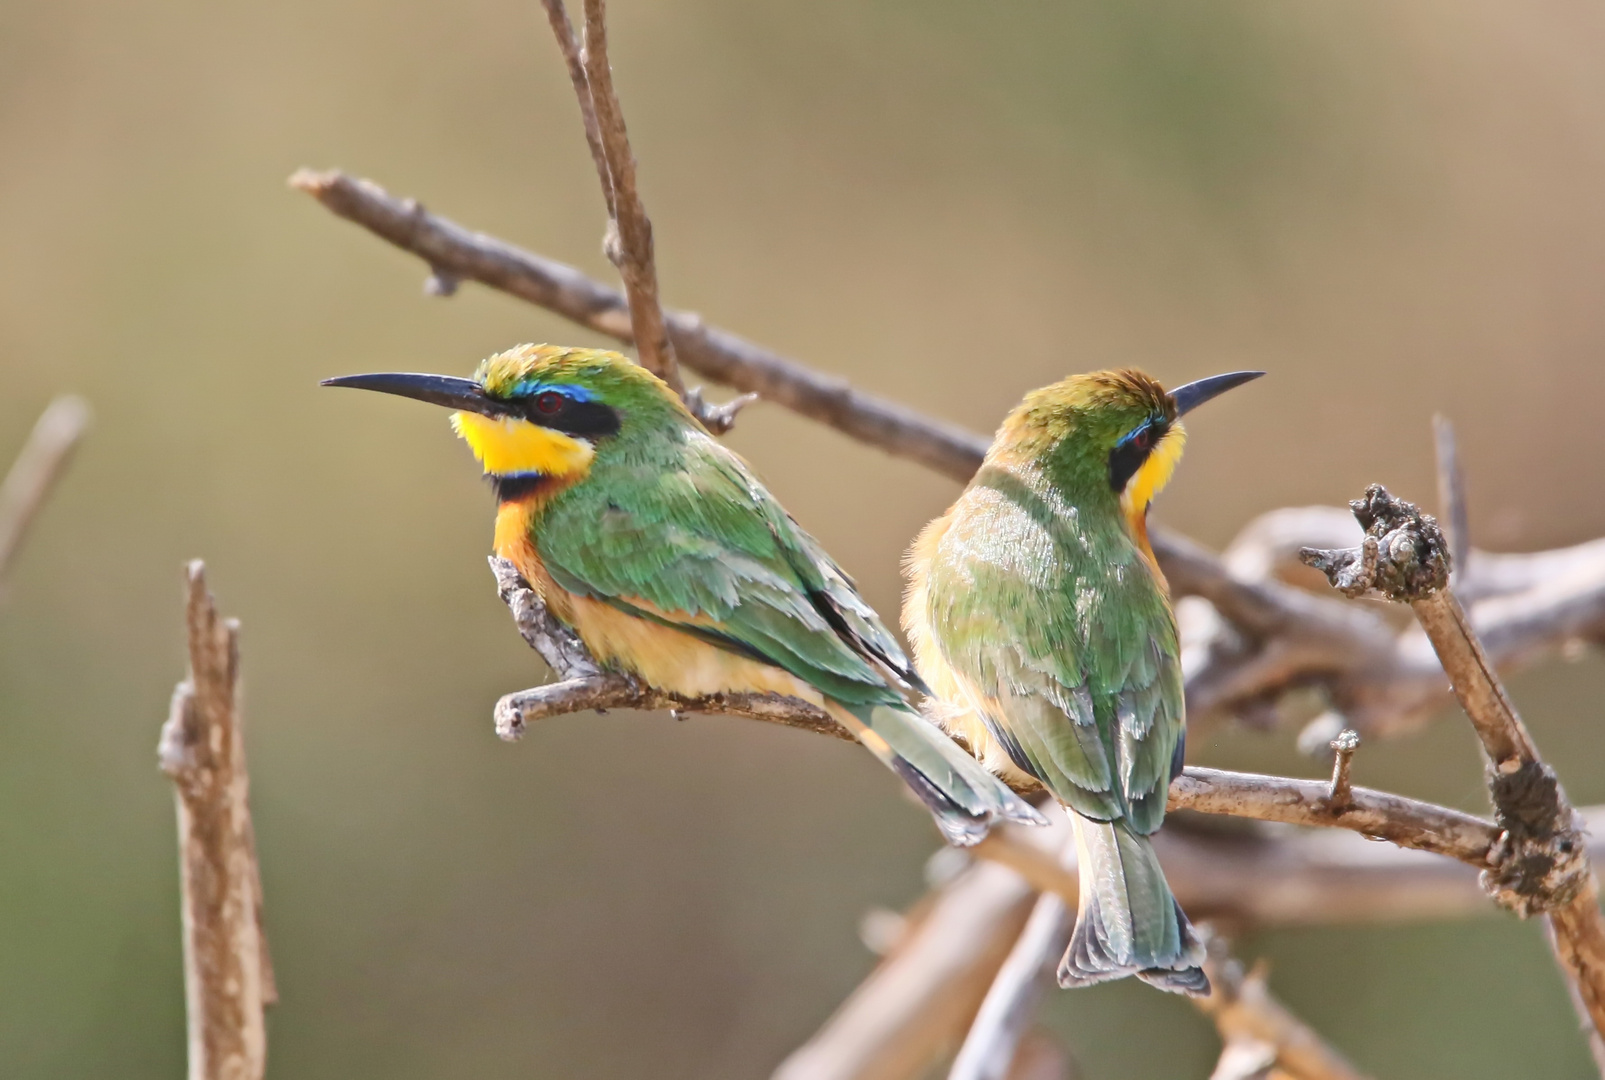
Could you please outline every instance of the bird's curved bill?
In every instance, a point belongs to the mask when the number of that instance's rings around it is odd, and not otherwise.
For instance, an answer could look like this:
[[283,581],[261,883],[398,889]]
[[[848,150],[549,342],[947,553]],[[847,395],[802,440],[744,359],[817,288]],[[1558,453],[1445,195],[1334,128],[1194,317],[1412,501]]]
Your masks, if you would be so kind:
[[496,416],[505,415],[506,405],[485,394],[479,383],[471,379],[418,373],[374,373],[339,377],[322,380],[319,385],[364,389],[416,399],[454,409]]
[[1205,378],[1183,385],[1170,392],[1170,396],[1176,407],[1176,414],[1180,416],[1227,391],[1264,375],[1264,371],[1239,371]]

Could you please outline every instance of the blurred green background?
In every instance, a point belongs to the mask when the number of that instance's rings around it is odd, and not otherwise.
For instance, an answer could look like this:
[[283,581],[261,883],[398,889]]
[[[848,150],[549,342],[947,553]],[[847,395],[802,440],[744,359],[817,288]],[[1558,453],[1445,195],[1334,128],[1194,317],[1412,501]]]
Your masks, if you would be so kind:
[[[170,1078],[182,1071],[183,1021],[172,806],[153,746],[181,669],[180,564],[203,555],[225,610],[242,618],[254,795],[281,1004],[271,1017],[271,1077],[760,1077],[812,1031],[872,965],[854,930],[867,907],[911,902],[936,834],[869,756],[841,743],[744,721],[617,714],[556,719],[511,747],[493,737],[491,703],[545,674],[513,632],[484,565],[493,507],[469,459],[434,410],[317,390],[318,377],[383,368],[467,373],[480,356],[523,340],[600,343],[549,315],[472,286],[448,302],[421,295],[422,268],[284,186],[296,165],[343,165],[464,222],[601,273],[602,208],[565,77],[533,2],[0,0],[0,462],[55,392],[86,394],[99,421],[23,555],[0,609],[0,1076]],[[1168,382],[1254,365],[1273,375],[1201,415],[1162,520],[1215,545],[1263,509],[1350,498],[1372,479],[1431,501],[1430,414],[1458,421],[1478,543],[1508,551],[1605,534],[1604,372],[1605,12],[1576,0],[1120,1],[996,4],[875,0],[615,0],[612,46],[671,302],[909,404],[986,431],[1022,392],[1074,370],[1138,363]],[[1363,1066],[1383,1077],[1587,1077],[1587,1054],[1538,927],[1495,915],[1467,924],[1264,933],[1240,948],[1273,961],[1272,986]],[[889,615],[897,608],[899,554],[955,485],[760,404],[730,438]],[[1045,1015],[1096,1079],[1202,1077],[1214,1061],[1213,1031],[1184,1001],[1122,985],[1051,997]],[[1512,688],[1576,800],[1605,801],[1604,667],[1588,658],[1523,675]],[[1359,780],[1480,808],[1478,755],[1462,724],[1441,723],[1422,736],[1363,750]],[[1282,735],[1219,733],[1193,742],[1197,762],[1315,772]]]

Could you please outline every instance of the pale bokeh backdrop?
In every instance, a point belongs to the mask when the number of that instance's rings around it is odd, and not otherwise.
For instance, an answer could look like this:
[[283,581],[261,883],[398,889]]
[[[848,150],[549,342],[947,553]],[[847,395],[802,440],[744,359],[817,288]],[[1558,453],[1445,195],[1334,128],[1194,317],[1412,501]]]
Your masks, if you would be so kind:
[[[484,566],[492,504],[440,415],[424,407],[317,390],[318,377],[381,368],[467,373],[481,355],[526,340],[598,343],[549,315],[470,286],[449,302],[421,296],[422,268],[284,187],[296,165],[343,165],[472,225],[601,273],[601,205],[567,85],[536,4],[284,0],[277,4],[0,0],[0,460],[57,391],[86,394],[99,422],[0,600],[0,1076],[174,1077],[183,1066],[172,808],[153,745],[181,660],[180,563],[204,555],[225,609],[243,619],[254,792],[282,1004],[271,1018],[271,1077],[759,1077],[819,1024],[872,964],[854,932],[866,908],[912,901],[936,834],[868,756],[843,744],[737,720],[619,715],[557,719],[509,747],[491,733],[491,702],[544,674],[511,629]],[[1272,375],[1203,412],[1161,519],[1215,545],[1265,508],[1348,499],[1371,480],[1431,500],[1430,415],[1440,409],[1459,423],[1479,543],[1514,551],[1605,533],[1605,365],[1605,13],[1588,3],[1103,0],[1056,4],[615,0],[613,50],[671,302],[877,391],[986,431],[1023,391],[1077,369],[1138,363],[1169,382],[1255,365]],[[1591,1075],[1538,927],[1493,915],[1467,924],[1283,932],[1244,940],[1242,953],[1271,959],[1275,988],[1368,1070],[1421,1078]],[[766,406],[754,407],[731,439],[891,615],[901,551],[955,486]],[[1207,1076],[1214,1036],[1184,1001],[1123,985],[1053,997],[1044,1014],[1095,1078]],[[1604,668],[1593,657],[1519,678],[1514,692],[1576,799],[1605,801]],[[1362,751],[1360,781],[1479,807],[1476,747],[1448,721],[1423,736]],[[1290,737],[1219,733],[1193,742],[1198,762],[1307,771]]]

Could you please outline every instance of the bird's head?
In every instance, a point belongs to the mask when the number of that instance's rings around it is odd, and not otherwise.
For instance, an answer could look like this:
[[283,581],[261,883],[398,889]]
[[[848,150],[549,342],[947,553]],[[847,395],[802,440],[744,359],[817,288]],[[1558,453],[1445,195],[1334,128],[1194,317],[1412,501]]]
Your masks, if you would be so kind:
[[361,388],[418,399],[453,409],[451,425],[470,447],[487,475],[499,481],[579,478],[587,474],[600,446],[626,429],[692,421],[679,400],[659,378],[614,351],[525,344],[487,358],[471,378],[409,373],[377,373],[327,379],[321,385]]
[[1265,373],[1258,371],[1241,371],[1201,379],[1167,392],[1158,382],[1140,371],[1129,369],[1076,375],[1029,394],[1005,423],[998,443],[1010,453],[1048,464],[1061,479],[1071,479],[1082,490],[1096,490],[1106,485],[1135,525],[1139,523],[1150,502],[1168,482],[1181,455],[1186,436],[1181,417],[1200,404]]

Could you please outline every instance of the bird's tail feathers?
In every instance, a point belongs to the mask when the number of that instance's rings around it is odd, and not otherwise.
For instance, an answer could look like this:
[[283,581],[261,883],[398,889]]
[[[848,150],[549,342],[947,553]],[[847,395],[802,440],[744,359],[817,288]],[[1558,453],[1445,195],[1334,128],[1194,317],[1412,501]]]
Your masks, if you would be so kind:
[[926,719],[906,707],[875,705],[833,709],[833,713],[886,765],[901,776],[910,789],[928,807],[945,838],[954,845],[967,846],[979,842],[997,820],[1008,820],[1040,826],[1047,823],[1040,813]]
[[1080,894],[1078,917],[1069,946],[1057,973],[1063,987],[1078,987],[1134,975],[1166,991],[1205,997],[1211,988],[1201,966],[1205,949],[1170,891],[1149,838],[1137,833],[1124,821],[1100,822],[1084,819],[1070,810],[1078,851]]

